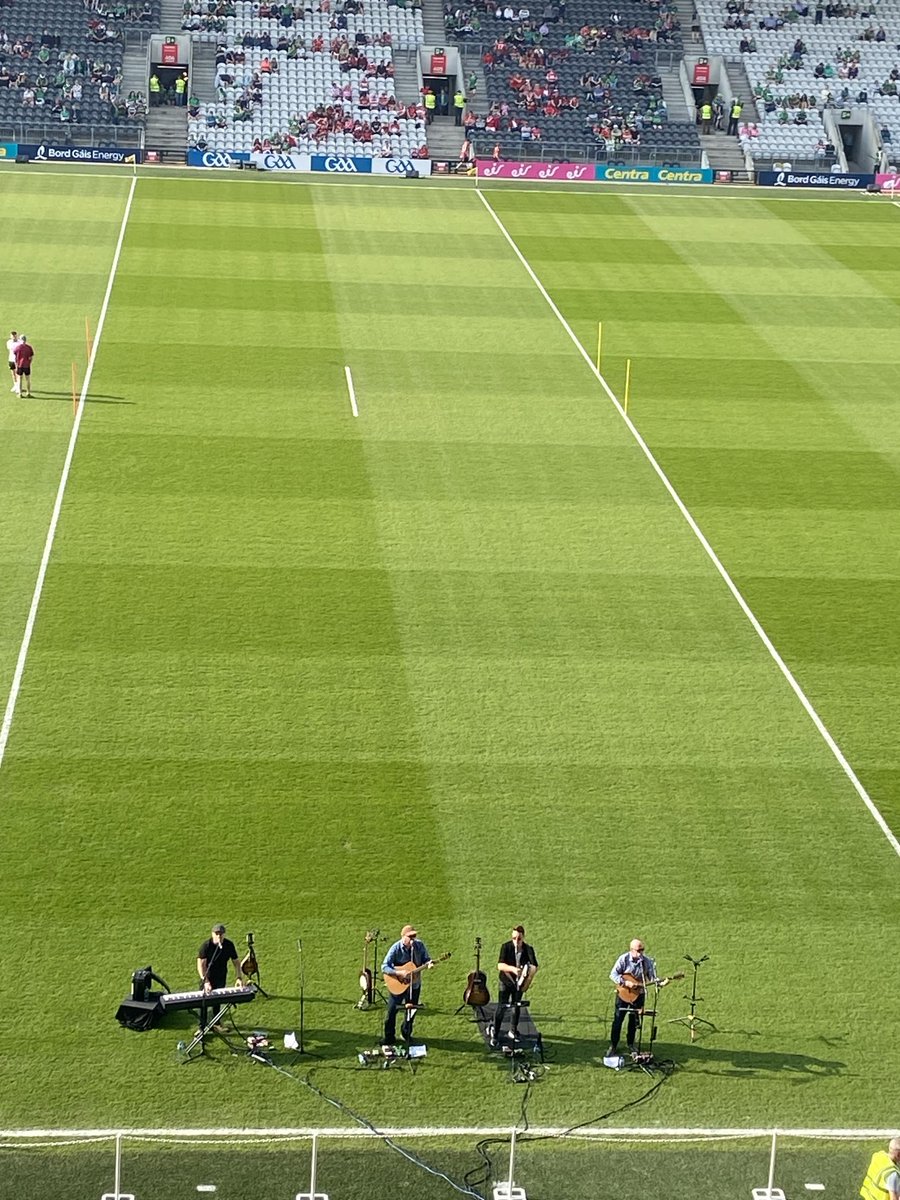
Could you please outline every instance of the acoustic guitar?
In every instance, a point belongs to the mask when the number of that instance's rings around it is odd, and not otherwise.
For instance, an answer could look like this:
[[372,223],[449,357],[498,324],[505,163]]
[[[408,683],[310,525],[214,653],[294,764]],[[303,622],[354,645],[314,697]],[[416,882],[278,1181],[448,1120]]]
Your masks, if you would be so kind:
[[374,1000],[374,982],[373,973],[368,964],[369,947],[379,936],[379,930],[366,932],[364,939],[362,965],[358,980],[360,988],[363,994],[360,1003],[370,1007]]
[[466,987],[464,992],[463,1003],[475,1007],[482,1007],[490,1003],[490,996],[488,991],[486,974],[480,968],[480,958],[482,946],[482,941],[480,937],[475,937],[475,970],[469,973]]
[[648,986],[664,987],[672,981],[684,978],[684,972],[679,972],[661,979],[641,980],[626,971],[623,975],[623,982],[616,986],[617,993],[622,1000],[628,1003],[635,1003]]
[[[383,978],[388,989],[393,995],[402,996],[418,981],[421,971],[426,968],[424,964],[418,965],[411,962],[394,967],[397,976],[384,973]],[[445,961],[451,957],[451,952],[447,952],[432,961],[436,964]]]

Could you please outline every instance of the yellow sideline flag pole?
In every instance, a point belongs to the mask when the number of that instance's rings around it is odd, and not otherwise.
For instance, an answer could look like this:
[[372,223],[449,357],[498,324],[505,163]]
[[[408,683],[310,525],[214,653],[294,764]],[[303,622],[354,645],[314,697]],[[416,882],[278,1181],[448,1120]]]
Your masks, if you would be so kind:
[[602,340],[602,322],[598,322],[598,334],[597,353],[596,366],[599,374],[601,370]]
[[624,411],[627,415],[630,394],[631,372],[631,360],[630,358],[626,360],[626,372],[624,398]]

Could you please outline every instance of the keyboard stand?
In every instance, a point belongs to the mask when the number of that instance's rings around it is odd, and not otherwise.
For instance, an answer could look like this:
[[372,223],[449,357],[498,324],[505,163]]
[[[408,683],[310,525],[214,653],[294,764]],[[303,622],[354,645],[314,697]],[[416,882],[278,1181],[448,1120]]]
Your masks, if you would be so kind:
[[[212,1017],[208,1017],[208,1006],[206,1002],[201,1002],[200,1027],[194,1037],[181,1051],[181,1059],[182,1065],[188,1062],[197,1060],[206,1054],[206,1043],[209,1038],[216,1037],[223,1041],[231,1051],[232,1047],[226,1036],[214,1028],[215,1024],[220,1024],[223,1018],[231,1015],[236,1006],[232,1003],[225,1003],[221,1005],[217,1014]],[[233,1025],[235,1020],[231,1017]]]

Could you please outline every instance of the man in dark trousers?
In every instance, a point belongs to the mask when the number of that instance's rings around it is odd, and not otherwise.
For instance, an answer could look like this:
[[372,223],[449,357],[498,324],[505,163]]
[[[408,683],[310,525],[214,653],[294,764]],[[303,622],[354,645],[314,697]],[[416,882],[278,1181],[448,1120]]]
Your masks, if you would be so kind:
[[[197,966],[201,990],[207,993],[225,987],[227,983],[229,962],[234,965],[236,985],[243,986],[243,980],[235,944],[225,936],[226,928],[223,924],[219,923],[212,927],[211,935],[198,949]],[[218,1015],[221,1005],[214,1001],[206,1005],[209,1016],[205,1020],[213,1019]],[[219,1032],[225,1032],[221,1026],[217,1025],[213,1027]]]
[[511,938],[501,946],[498,963],[499,979],[498,1001],[490,1038],[491,1047],[496,1047],[499,1042],[504,1013],[508,1007],[511,1014],[510,1025],[507,1035],[511,1043],[515,1043],[521,1010],[520,1003],[525,992],[530,985],[538,969],[538,962],[533,947],[525,941],[525,931],[523,925],[518,925],[511,931]]
[[[390,987],[385,1020],[382,1049],[385,1054],[392,1055],[396,1040],[396,1020],[399,1009],[403,1008],[405,1015],[401,1030],[402,1036],[408,1043],[412,1036],[414,1018],[419,1002],[421,987],[420,972],[411,968],[431,969],[434,964],[424,942],[420,941],[415,926],[407,924],[402,929],[400,939],[389,948],[382,964],[382,973],[393,978],[405,987],[395,990]],[[406,968],[402,972],[397,968]]]

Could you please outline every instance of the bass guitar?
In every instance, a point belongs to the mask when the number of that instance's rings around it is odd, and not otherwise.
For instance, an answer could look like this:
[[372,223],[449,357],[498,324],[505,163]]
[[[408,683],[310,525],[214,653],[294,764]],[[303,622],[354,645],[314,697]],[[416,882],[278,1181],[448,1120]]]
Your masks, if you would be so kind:
[[634,1003],[639,999],[648,986],[665,987],[672,981],[684,978],[684,972],[678,972],[662,979],[642,980],[627,972],[622,975],[623,982],[615,987],[618,995],[626,1003]]
[[[411,962],[394,967],[396,975],[384,973],[383,978],[388,989],[393,995],[402,996],[418,981],[422,970],[425,969],[425,964],[419,965]],[[431,961],[436,964],[445,961],[451,957],[451,952],[447,952]]]
[[483,1007],[491,1001],[487,985],[487,979],[485,973],[480,968],[480,958],[482,946],[482,941],[480,937],[475,937],[475,970],[469,973],[467,983],[463,997],[463,1003],[475,1007]]

